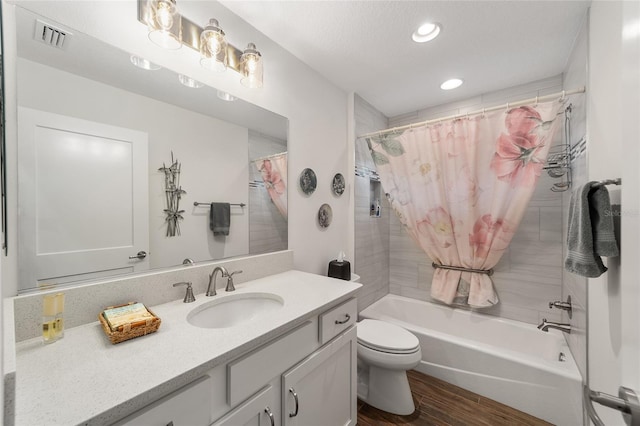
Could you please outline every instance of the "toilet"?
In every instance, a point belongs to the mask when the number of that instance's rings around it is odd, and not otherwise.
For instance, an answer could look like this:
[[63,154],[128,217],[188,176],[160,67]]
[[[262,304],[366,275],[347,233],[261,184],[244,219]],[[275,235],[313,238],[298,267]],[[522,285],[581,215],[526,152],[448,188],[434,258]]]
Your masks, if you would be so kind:
[[365,319],[357,324],[358,389],[358,398],[370,405],[384,411],[400,415],[408,415],[413,413],[415,409],[407,377],[406,371],[417,366],[421,359],[421,351],[417,337],[402,327],[384,321]]

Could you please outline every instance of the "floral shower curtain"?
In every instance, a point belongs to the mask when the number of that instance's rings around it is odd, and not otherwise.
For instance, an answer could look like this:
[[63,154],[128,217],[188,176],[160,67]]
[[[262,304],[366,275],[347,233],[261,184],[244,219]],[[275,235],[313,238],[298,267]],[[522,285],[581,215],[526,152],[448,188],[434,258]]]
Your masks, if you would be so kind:
[[[563,103],[556,101],[536,105],[501,110],[476,116],[444,121],[434,125],[411,128],[405,132],[372,137],[367,140],[383,186],[392,207],[407,232],[433,261],[435,269],[431,289],[431,297],[448,304],[466,304],[478,308],[491,306],[499,302],[488,270],[495,266],[508,246],[522,218],[546,159],[555,132],[561,120],[557,118],[563,112]],[[439,268],[462,267],[465,271]]]
[[273,155],[266,158],[254,160],[254,163],[257,169],[261,174],[266,189],[272,201],[282,216],[286,219],[287,215],[287,152]]

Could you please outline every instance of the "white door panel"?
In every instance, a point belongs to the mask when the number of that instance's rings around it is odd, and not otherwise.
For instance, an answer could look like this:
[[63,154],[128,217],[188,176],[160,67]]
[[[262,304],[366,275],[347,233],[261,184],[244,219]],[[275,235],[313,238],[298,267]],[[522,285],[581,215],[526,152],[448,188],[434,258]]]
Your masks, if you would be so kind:
[[141,132],[26,108],[19,108],[18,118],[20,135],[18,197],[21,220],[19,227],[19,269],[21,280],[27,280],[25,287],[34,287],[37,283],[67,282],[107,270],[137,271],[148,269],[149,259],[128,259],[140,251],[148,251],[148,185],[147,134]]

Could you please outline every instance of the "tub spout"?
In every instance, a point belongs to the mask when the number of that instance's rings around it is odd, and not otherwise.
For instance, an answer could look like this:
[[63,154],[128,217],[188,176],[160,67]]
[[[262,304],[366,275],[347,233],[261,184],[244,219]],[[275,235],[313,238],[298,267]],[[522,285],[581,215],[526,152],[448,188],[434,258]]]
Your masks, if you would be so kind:
[[563,332],[567,333],[571,333],[571,326],[570,324],[558,323],[549,321],[548,322],[546,318],[542,318],[542,323],[538,325],[538,329],[547,333],[549,328],[557,329]]

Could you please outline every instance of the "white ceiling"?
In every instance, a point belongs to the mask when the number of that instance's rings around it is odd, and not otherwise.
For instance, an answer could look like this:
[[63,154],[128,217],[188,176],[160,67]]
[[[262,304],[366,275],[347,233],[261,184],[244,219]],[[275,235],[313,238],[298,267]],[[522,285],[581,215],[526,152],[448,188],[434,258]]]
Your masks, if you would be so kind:
[[[590,2],[584,1],[304,1],[264,1],[222,0],[221,3],[345,91],[357,93],[389,117],[561,74]],[[412,32],[424,21],[439,22],[443,29],[439,37],[429,43],[414,43],[411,38]],[[439,87],[443,81],[454,76],[466,81],[460,89],[444,92]]]

